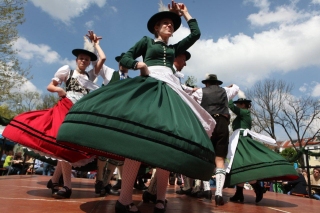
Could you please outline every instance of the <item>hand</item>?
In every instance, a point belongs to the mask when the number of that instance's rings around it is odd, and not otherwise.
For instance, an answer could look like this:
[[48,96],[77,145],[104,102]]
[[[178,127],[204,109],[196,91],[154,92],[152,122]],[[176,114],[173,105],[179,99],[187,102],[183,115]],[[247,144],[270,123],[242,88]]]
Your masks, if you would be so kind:
[[144,62],[138,62],[136,68],[136,69],[140,69],[140,75],[143,76],[148,76],[150,73],[147,66]]
[[175,3],[174,0],[172,0],[171,6],[169,3],[168,6],[169,11],[177,13],[180,16],[184,15],[183,14],[188,12],[187,7],[186,8],[185,4],[181,3]]
[[101,37],[96,36],[93,31],[89,30],[88,32],[89,33],[85,35],[89,38],[91,42],[93,42],[97,44],[99,44],[99,40],[100,40],[103,38]]
[[282,182],[283,186],[284,185],[288,184],[288,182]]
[[66,93],[61,87],[60,90],[57,91],[57,92],[59,96],[59,97],[64,98],[66,95]]
[[193,87],[192,93],[199,89],[200,88],[195,87],[194,89]]

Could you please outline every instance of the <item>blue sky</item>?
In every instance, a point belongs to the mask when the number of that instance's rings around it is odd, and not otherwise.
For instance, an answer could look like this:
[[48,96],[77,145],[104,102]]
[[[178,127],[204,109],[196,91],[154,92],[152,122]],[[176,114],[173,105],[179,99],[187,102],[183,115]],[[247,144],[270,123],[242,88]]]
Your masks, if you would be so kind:
[[[183,71],[186,76],[191,75],[197,77],[197,86],[202,87],[201,81],[207,73],[217,74],[218,78],[224,82],[224,86],[235,83],[244,91],[258,81],[270,78],[282,79],[295,85],[294,95],[298,96],[309,94],[320,98],[320,0],[186,0],[185,3],[191,15],[197,19],[202,33],[201,38],[189,49],[192,56]],[[32,64],[31,73],[35,77],[25,85],[24,89],[35,90],[46,94],[46,87],[59,67],[68,64],[75,69],[75,57],[71,54],[72,48],[83,48],[83,36],[90,30],[94,30],[96,34],[102,36],[101,46],[107,55],[106,65],[117,70],[117,62],[113,59],[122,52],[126,51],[144,35],[151,36],[146,27],[148,19],[158,11],[159,0],[59,0],[53,1],[29,0],[25,7],[25,14],[26,22],[19,26],[19,38],[14,47],[20,50],[19,57],[25,66]],[[190,32],[184,19],[180,28],[171,39],[170,43],[175,43]],[[138,75],[139,71],[130,71],[129,75],[134,76]],[[171,2],[163,0],[164,5]]]

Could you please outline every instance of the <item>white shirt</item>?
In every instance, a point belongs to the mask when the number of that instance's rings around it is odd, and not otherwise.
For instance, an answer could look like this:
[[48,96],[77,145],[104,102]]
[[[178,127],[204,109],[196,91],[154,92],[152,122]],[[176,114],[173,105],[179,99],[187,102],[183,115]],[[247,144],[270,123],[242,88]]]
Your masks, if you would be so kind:
[[[99,74],[103,79],[103,84],[106,85],[109,83],[115,70],[105,65],[103,65],[99,73]],[[128,77],[128,73],[124,73],[125,79]],[[121,77],[122,73],[119,69],[119,74]]]
[[[228,101],[232,99],[238,94],[239,88],[236,84],[232,84],[234,85],[230,88],[228,87],[222,87],[226,90]],[[199,89],[197,90],[191,94],[191,97],[200,104],[201,104],[203,95],[203,93],[202,89]]]
[[[185,84],[182,84],[181,85],[182,89],[189,95],[191,95],[193,92],[193,88],[191,87],[186,86]],[[184,74],[180,71],[179,70],[178,72],[176,68],[174,64],[173,67],[176,71],[175,75],[179,80],[181,84],[181,80],[181,78],[184,78]]]
[[[55,73],[54,78],[51,79],[54,80],[60,85],[64,82],[66,83],[67,79],[69,79],[70,69],[69,65],[65,65],[58,69],[59,70]],[[89,80],[87,74],[81,74],[77,71],[75,70],[73,73],[72,77],[75,78],[81,78],[87,80],[93,81],[95,78],[94,70],[92,69],[88,72],[89,78]],[[78,92],[69,91],[65,92],[67,93],[66,97],[70,100],[71,100],[73,104],[77,102],[79,99],[83,97],[83,94]]]

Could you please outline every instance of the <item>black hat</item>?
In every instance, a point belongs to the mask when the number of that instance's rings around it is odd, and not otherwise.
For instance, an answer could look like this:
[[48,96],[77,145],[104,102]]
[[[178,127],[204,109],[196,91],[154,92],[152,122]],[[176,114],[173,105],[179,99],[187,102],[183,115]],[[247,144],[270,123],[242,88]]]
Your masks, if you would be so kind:
[[87,50],[83,49],[74,49],[73,51],[72,49],[72,54],[76,56],[77,58],[79,54],[84,54],[89,56],[91,61],[96,61],[97,59],[97,58],[96,54],[93,53]]
[[184,53],[186,57],[186,61],[187,61],[191,58],[191,54],[187,51],[184,52]]
[[245,102],[250,103],[252,102],[252,101],[245,98],[240,98],[237,100],[233,102],[236,103],[242,103],[240,102],[247,103]]
[[201,82],[204,84],[207,82],[217,82],[220,86],[223,82],[217,79],[217,75],[213,74],[209,74],[206,78],[206,79]]
[[121,55],[116,57],[115,58],[116,61],[119,62],[125,53],[121,53]]
[[149,31],[153,34],[154,32],[154,27],[158,21],[163,20],[161,19],[167,18],[171,19],[174,25],[174,31],[175,31],[179,28],[181,24],[181,20],[180,16],[176,13],[169,11],[163,11],[155,14],[150,18],[147,24],[147,27]]

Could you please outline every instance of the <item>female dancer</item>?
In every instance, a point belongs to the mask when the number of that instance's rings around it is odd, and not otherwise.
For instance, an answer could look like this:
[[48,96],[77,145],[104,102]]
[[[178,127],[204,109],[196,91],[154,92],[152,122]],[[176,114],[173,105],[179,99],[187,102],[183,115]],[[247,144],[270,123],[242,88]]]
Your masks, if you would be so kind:
[[[53,196],[57,198],[69,198],[71,194],[71,171],[72,165],[68,162],[72,162],[74,166],[81,166],[93,160],[93,156],[65,146],[61,144],[56,143],[56,137],[60,126],[70,108],[81,98],[88,93],[88,90],[79,84],[78,80],[83,79],[88,79],[93,80],[100,70],[106,58],[99,44],[100,37],[96,37],[93,31],[89,31],[89,36],[95,36],[94,45],[99,54],[100,58],[91,71],[87,72],[85,71],[92,61],[97,61],[97,56],[93,53],[83,49],[75,49],[71,52],[76,56],[77,69],[72,70],[66,65],[58,69],[47,88],[51,92],[56,92],[61,98],[57,104],[53,108],[44,110],[26,112],[15,117],[4,130],[3,135],[11,140],[31,149],[36,152],[45,156],[54,158],[59,160],[56,169],[52,178],[48,183],[48,188],[51,188]],[[64,190],[58,191],[58,181],[62,173],[64,181]],[[66,83],[66,90],[58,86],[64,82]]]
[[[200,33],[196,20],[192,18],[184,4],[172,2],[172,6],[168,6],[170,11],[160,12],[152,16],[148,22],[148,30],[155,35],[154,39],[145,36],[132,47],[119,62],[130,69],[140,69],[142,75],[132,79],[127,79],[110,84],[93,92],[76,104],[68,114],[59,131],[58,141],[79,149],[100,155],[104,155],[109,152],[126,157],[123,169],[121,194],[116,204],[116,212],[139,212],[132,202],[132,190],[139,166],[141,161],[156,167],[161,167],[157,171],[157,203],[153,212],[165,212],[164,202],[169,173],[167,170],[184,174],[194,178],[207,179],[211,177],[213,170],[214,151],[208,135],[211,135],[215,124],[211,116],[196,102],[182,90],[178,78],[174,75],[172,66],[175,56],[185,51],[199,39]],[[192,32],[186,37],[174,45],[168,45],[168,40],[181,24],[180,15],[185,18]],[[143,56],[143,62],[135,61],[139,56]],[[96,138],[97,143],[91,143],[92,137]],[[105,138],[109,138],[110,144],[106,142]],[[76,132],[70,134],[71,129]]]
[[250,131],[252,123],[250,110],[251,104],[251,100],[246,99],[243,92],[239,91],[239,99],[236,101],[229,101],[229,107],[232,112],[236,114],[237,117],[232,122],[233,133],[230,138],[228,155],[229,163],[226,170],[228,174],[226,178],[226,184],[233,185],[237,184],[236,194],[230,198],[230,201],[237,201],[244,202],[243,187],[245,182],[249,182],[252,186],[256,194],[256,202],[260,202],[263,197],[263,188],[257,180],[266,179],[292,180],[298,177],[296,172],[291,164],[278,154],[254,139],[252,137],[269,144],[275,145],[275,140],[266,136]]

